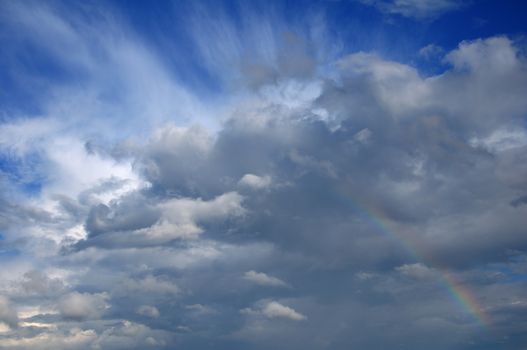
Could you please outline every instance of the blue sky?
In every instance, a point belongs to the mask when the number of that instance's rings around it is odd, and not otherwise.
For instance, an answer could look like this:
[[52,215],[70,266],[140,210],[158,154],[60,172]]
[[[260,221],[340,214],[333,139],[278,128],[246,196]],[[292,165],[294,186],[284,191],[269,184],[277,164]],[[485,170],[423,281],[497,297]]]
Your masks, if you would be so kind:
[[[204,64],[194,37],[198,28],[191,28],[191,22],[198,26],[203,25],[204,34],[220,23],[210,23],[216,20],[229,25],[243,38],[252,23],[247,23],[247,17],[255,16],[254,20],[273,22],[306,40],[316,20],[322,21],[339,56],[358,51],[376,52],[387,58],[403,62],[410,62],[421,69],[423,74],[437,73],[447,69],[435,57],[431,61],[418,56],[419,49],[431,44],[437,45],[447,52],[464,40],[472,40],[501,34],[520,39],[524,33],[524,23],[523,6],[513,2],[497,3],[492,1],[468,2],[456,6],[445,16],[433,12],[419,21],[410,15],[390,15],[357,1],[279,2],[253,2],[249,5],[232,1],[218,3],[179,1],[161,1],[151,4],[134,1],[124,3],[117,1],[90,5],[55,3],[47,5],[60,8],[56,11],[68,12],[71,18],[65,18],[66,22],[85,21],[84,26],[94,22],[102,26],[109,25],[108,21],[117,21],[129,35],[133,35],[149,50],[160,56],[168,71],[189,89],[203,95],[228,93],[229,83],[218,76],[219,72],[212,70]],[[22,111],[31,114],[38,114],[43,95],[41,90],[34,91],[22,82],[20,75],[31,76],[41,84],[65,86],[78,84],[88,78],[85,73],[57,56],[43,43],[29,33],[20,33],[5,17],[2,25],[4,34],[2,38],[5,49],[1,57],[4,68],[1,78],[4,86],[9,86],[0,97],[5,108],[14,112]],[[257,43],[243,42],[244,50]],[[93,43],[93,50],[97,51],[97,43]],[[97,7],[99,11],[93,11],[90,6]],[[308,43],[314,46],[321,43]],[[206,14],[207,18],[198,18]]]
[[0,1],[0,349],[451,349],[522,349],[527,342],[527,232],[527,112],[526,5],[516,1],[398,0],[351,0],[345,1]]

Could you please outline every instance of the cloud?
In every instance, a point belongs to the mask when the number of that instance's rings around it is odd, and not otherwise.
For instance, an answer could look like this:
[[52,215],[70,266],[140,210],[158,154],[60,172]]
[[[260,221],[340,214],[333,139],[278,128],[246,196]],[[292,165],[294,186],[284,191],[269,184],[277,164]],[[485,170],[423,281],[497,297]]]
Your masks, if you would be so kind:
[[[22,41],[58,64],[65,81],[27,78],[27,86],[42,91],[38,115],[7,116],[0,124],[0,244],[1,280],[0,319],[3,324],[0,344],[6,348],[137,349],[149,348],[254,349],[267,348],[313,349],[385,348],[402,343],[409,349],[465,348],[467,344],[489,348],[526,343],[521,327],[525,314],[525,195],[527,191],[526,145],[527,75],[522,43],[503,36],[464,41],[448,52],[426,45],[420,55],[444,56],[441,74],[425,73],[411,62],[396,61],[377,51],[336,48],[340,39],[318,11],[307,20],[287,22],[265,5],[260,12],[241,5],[236,16],[202,5],[178,4],[177,15],[185,20],[158,23],[160,30],[179,24],[177,35],[159,34],[156,41],[138,34],[111,8],[29,4],[5,4],[9,14],[1,24]],[[427,21],[461,7],[455,2],[369,1],[383,12]],[[446,271],[472,294],[492,323],[494,332],[483,334],[474,313],[451,299],[440,271]],[[7,65],[16,73],[30,72],[18,66]],[[27,57],[19,46],[16,57]]]
[[86,228],[89,233],[88,239],[79,241],[77,245],[80,249],[93,245],[104,246],[110,248],[124,246],[145,246],[158,245],[178,239],[192,239],[198,237],[204,230],[201,225],[208,225],[244,215],[245,210],[242,204],[244,197],[233,191],[218,196],[208,201],[204,201],[200,198],[177,198],[162,200],[152,205],[148,203],[149,199],[142,196],[124,198],[119,202],[113,203],[111,207],[101,204],[92,207],[86,223]]
[[127,295],[130,293],[151,294],[178,295],[181,291],[180,289],[174,282],[162,277],[158,277],[150,275],[148,275],[143,278],[135,279],[127,279],[120,282],[120,285],[115,287],[116,292],[120,295]]
[[61,298],[58,307],[60,313],[64,318],[76,320],[95,319],[100,318],[109,306],[106,301],[108,299],[108,295],[104,293],[98,293],[94,294],[86,293],[72,292]]
[[144,316],[152,318],[157,318],[160,316],[160,312],[159,311],[156,307],[147,305],[142,305],[137,309],[137,313]]
[[266,286],[282,287],[289,286],[285,282],[275,277],[267,275],[267,274],[261,272],[257,272],[253,270],[251,270],[244,273],[244,279],[250,281],[259,285]]
[[41,271],[36,270],[32,270],[24,273],[23,279],[20,283],[21,289],[26,293],[30,295],[50,295],[59,294],[66,288],[62,280],[58,278],[51,278]]
[[374,6],[383,13],[394,15],[398,15],[419,20],[432,20],[448,12],[457,10],[466,5],[458,0],[359,0],[364,4]]
[[465,41],[460,43],[457,49],[449,53],[445,56],[445,60],[453,65],[458,70],[468,69],[475,72],[480,71],[482,74],[486,68],[493,67],[491,71],[486,71],[487,74],[496,74],[501,75],[516,68],[519,63],[518,51],[509,38],[500,36],[484,39],[479,39],[472,41]]
[[421,263],[416,263],[414,264],[406,264],[396,267],[396,271],[406,276],[419,279],[424,279],[434,277],[437,273],[425,265]]
[[271,185],[271,178],[268,176],[259,176],[252,174],[246,174],[239,180],[238,184],[245,187],[256,189],[263,189]]
[[527,195],[521,197],[519,197],[513,200],[510,204],[515,207],[516,207],[527,204]]
[[297,312],[291,308],[274,301],[271,301],[265,305],[265,307],[261,310],[262,314],[269,318],[285,318],[290,319],[295,321],[299,321],[307,319],[307,317]]
[[9,300],[5,297],[0,295],[0,323],[4,323],[8,325],[9,327],[13,328],[17,327],[18,323],[18,318],[17,313],[13,308]]
[[302,321],[307,319],[307,317],[299,313],[293,309],[278,302],[274,301],[269,301],[259,306],[259,309],[246,308],[239,311],[243,314],[250,315],[262,315],[268,318],[283,318],[295,321]]
[[209,315],[209,316],[217,313],[217,311],[212,308],[211,307],[200,304],[194,304],[190,305],[186,305],[185,309],[189,311],[192,315],[197,316],[204,316]]
[[7,349],[25,349],[29,348],[36,349],[47,349],[51,346],[55,348],[70,349],[81,349],[86,347],[96,339],[97,335],[93,330],[83,330],[77,328],[65,334],[41,333],[35,336],[29,337],[5,339],[1,345],[0,343],[0,348]]
[[88,348],[125,349],[139,349],[163,347],[172,339],[168,332],[153,330],[146,326],[126,320],[118,322],[114,322],[107,324],[102,324],[102,330],[97,325],[96,329],[89,329],[73,328],[69,330],[61,330],[53,332],[46,331],[35,335],[17,338],[3,339],[0,348],[5,349],[25,349],[30,348],[40,350],[55,348],[74,350],[79,350]]
[[444,49],[441,47],[437,45],[433,44],[429,44],[423,47],[418,51],[419,55],[425,59],[429,60],[435,58],[436,58],[444,53]]

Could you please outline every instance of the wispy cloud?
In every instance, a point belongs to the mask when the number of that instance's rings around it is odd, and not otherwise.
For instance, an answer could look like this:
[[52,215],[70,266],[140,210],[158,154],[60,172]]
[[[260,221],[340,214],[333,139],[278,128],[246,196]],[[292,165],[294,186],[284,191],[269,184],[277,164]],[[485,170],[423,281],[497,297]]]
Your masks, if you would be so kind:
[[360,0],[363,4],[374,6],[384,13],[403,16],[420,20],[433,20],[448,12],[457,10],[468,4],[458,0]]

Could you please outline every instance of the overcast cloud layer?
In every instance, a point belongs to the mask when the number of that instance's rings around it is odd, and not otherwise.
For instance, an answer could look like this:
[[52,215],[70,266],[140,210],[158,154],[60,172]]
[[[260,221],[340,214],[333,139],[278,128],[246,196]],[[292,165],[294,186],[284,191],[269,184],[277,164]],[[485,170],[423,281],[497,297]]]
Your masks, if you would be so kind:
[[[527,62],[523,32],[498,32],[480,36],[458,37],[452,48],[429,41],[411,51],[401,33],[402,54],[383,48],[379,33],[361,32],[355,48],[343,33],[360,28],[354,13],[369,14],[379,28],[405,32],[404,26],[433,26],[452,15],[474,20],[469,4],[452,0],[436,1],[363,0],[344,4],[311,3],[307,8],[287,8],[279,3],[158,3],[149,8],[120,8],[124,3],[0,1],[1,83],[0,160],[0,349],[525,349],[527,340]],[[326,7],[352,6],[340,23]]]

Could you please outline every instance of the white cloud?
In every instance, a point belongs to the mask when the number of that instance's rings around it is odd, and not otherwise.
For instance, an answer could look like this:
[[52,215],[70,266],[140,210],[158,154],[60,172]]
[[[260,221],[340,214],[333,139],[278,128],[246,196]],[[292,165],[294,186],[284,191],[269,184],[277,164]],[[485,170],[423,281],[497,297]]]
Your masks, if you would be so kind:
[[153,329],[145,325],[125,320],[124,320],[116,325],[112,324],[108,325],[99,335],[93,343],[92,348],[99,349],[107,349],[111,348],[122,349],[129,349],[138,348],[142,349],[149,348],[156,348],[165,347],[171,336],[170,332]]
[[243,215],[246,212],[242,205],[243,197],[235,192],[230,192],[221,195],[209,201],[204,201],[200,199],[181,198],[171,200],[161,204],[162,216],[159,222],[155,225],[149,228],[137,231],[143,233],[155,240],[169,240],[177,238],[194,238],[202,232],[202,228],[199,225],[200,222],[210,222]]
[[291,308],[287,306],[281,304],[275,301],[271,301],[265,305],[265,307],[261,311],[266,317],[271,318],[285,318],[290,319],[295,321],[299,321],[307,319],[307,317],[303,315]]
[[239,311],[243,314],[257,316],[263,316],[270,319],[277,318],[282,318],[291,320],[296,321],[302,321],[308,318],[295,310],[276,301],[269,301],[267,302],[259,302],[256,309],[246,308]]
[[51,183],[46,188],[46,193],[53,194],[64,194],[73,197],[75,197],[83,191],[94,187],[105,181],[113,179],[124,180],[121,186],[110,192],[97,194],[98,199],[103,203],[107,203],[111,200],[125,193],[139,188],[143,183],[133,171],[130,161],[119,162],[108,157],[104,157],[98,154],[87,152],[85,145],[79,139],[63,138],[57,138],[49,144],[45,145],[47,157],[56,171],[48,176]]
[[[373,93],[388,111],[397,116],[402,117],[406,116],[408,112],[424,106],[432,94],[431,88],[427,81],[421,78],[417,70],[411,66],[396,62],[385,60],[374,54],[361,52],[345,56],[338,63],[344,77],[348,77],[352,78],[363,77],[372,82],[371,88]],[[367,107],[359,105],[358,108]]]
[[263,189],[269,187],[271,184],[271,177],[267,175],[263,176],[259,176],[252,174],[245,174],[239,181],[238,183],[239,185],[255,189]]
[[39,334],[35,336],[17,337],[10,337],[3,339],[0,345],[0,349],[33,349],[37,350],[58,349],[64,349],[77,350],[86,349],[97,337],[97,333],[91,329],[83,330],[79,328],[74,328],[67,332],[63,333],[45,332]]
[[97,349],[134,349],[157,348],[166,346],[171,337],[169,332],[152,329],[144,325],[125,320],[117,322],[114,320],[108,323],[92,323],[89,327],[84,329],[77,327],[62,329],[46,330],[36,335],[29,334],[15,337],[11,336],[3,337],[0,343],[0,349],[33,349],[38,350],[61,349],[74,350]]
[[464,41],[459,44],[458,48],[452,51],[445,56],[445,60],[453,65],[458,70],[468,69],[475,72],[485,73],[493,75],[496,74],[502,74],[517,68],[520,63],[518,59],[518,52],[512,41],[506,37],[498,36],[485,39],[479,39],[472,41]]
[[516,128],[502,128],[494,131],[486,137],[475,137],[469,140],[470,145],[474,147],[481,147],[492,153],[498,153],[517,148],[527,146],[527,130]]
[[263,286],[268,286],[283,287],[288,286],[288,284],[281,280],[275,277],[267,275],[267,274],[261,272],[257,272],[253,270],[249,271],[247,271],[244,275],[244,279]]
[[363,144],[368,144],[370,141],[373,133],[367,128],[365,128],[361,130],[354,135],[354,139],[359,142]]

